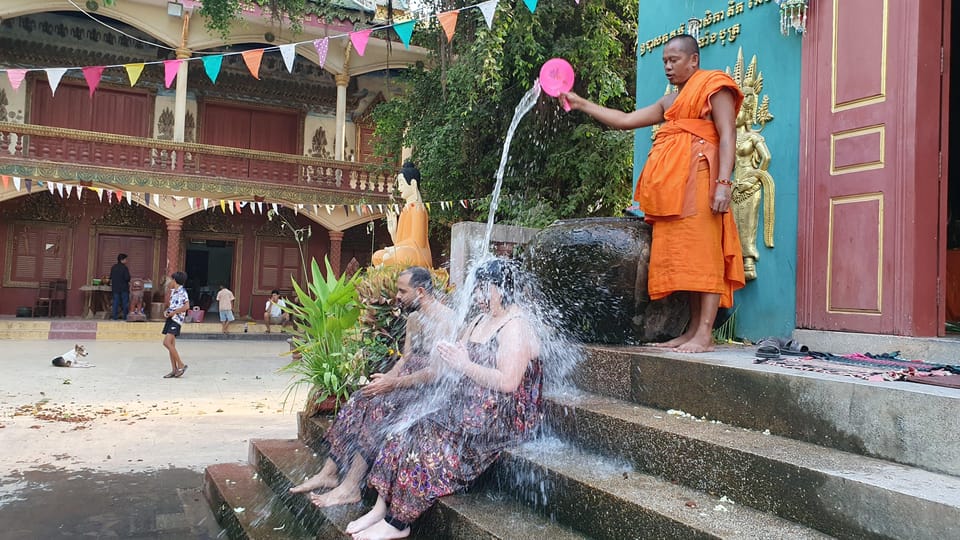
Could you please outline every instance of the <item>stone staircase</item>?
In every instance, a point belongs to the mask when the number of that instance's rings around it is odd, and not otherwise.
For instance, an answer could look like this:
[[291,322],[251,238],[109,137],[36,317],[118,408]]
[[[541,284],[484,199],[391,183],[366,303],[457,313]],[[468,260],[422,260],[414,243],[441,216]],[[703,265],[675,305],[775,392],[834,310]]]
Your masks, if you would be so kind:
[[[547,437],[507,453],[469,493],[443,498],[414,526],[413,539],[565,539],[756,538],[760,539],[857,538],[960,539],[960,391],[910,383],[879,383],[755,364],[750,349],[728,349],[702,356],[656,353],[637,348],[592,346],[575,376],[578,390],[549,396],[546,403]],[[372,501],[329,509],[314,509],[303,495],[289,496],[285,491],[320,468],[324,455],[322,436],[326,422],[301,418],[299,440],[251,441],[249,464],[218,464],[207,468],[203,489],[218,519],[233,538],[343,538],[345,524],[366,511]]]

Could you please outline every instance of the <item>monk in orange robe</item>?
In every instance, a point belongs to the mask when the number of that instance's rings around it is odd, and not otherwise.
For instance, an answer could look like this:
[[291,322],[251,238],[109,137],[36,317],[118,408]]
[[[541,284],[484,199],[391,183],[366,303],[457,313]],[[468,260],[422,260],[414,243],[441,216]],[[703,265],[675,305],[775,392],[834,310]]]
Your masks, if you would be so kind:
[[572,109],[581,110],[609,126],[621,129],[634,129],[662,123],[637,184],[634,197],[654,231],[649,264],[648,292],[652,300],[660,299],[678,291],[690,291],[691,319],[683,335],[666,342],[653,345],[681,352],[705,352],[713,349],[712,331],[718,307],[732,307],[733,291],[745,285],[741,248],[734,219],[729,209],[732,190],[731,174],[734,166],[736,137],[735,122],[743,97],[736,82],[723,72],[699,69],[699,46],[691,35],[679,35],[666,42],[663,54],[664,70],[669,81],[678,87],[678,92],[666,95],[653,104],[630,113],[602,107],[572,93],[562,94]]

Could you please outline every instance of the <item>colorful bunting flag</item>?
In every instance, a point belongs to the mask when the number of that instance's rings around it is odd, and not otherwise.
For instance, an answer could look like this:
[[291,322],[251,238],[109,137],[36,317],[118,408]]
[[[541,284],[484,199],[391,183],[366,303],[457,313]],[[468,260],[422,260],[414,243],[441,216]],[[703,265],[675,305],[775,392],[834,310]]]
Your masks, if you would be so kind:
[[202,62],[206,73],[211,82],[215,84],[221,68],[223,56],[221,55],[211,55],[202,57]]
[[296,54],[295,49],[297,44],[287,44],[279,46],[279,48],[286,67],[289,73],[293,73],[292,72],[294,61]]
[[160,195],[158,194],[153,194],[154,201],[155,205],[159,207],[160,205]]
[[[21,189],[21,178],[16,176],[13,177],[13,182],[15,189],[19,192]],[[27,184],[29,185],[30,181],[26,180]],[[28,190],[29,192],[29,187]]]
[[220,208],[222,213],[226,213],[225,204],[226,203],[222,200],[219,201],[220,205]]
[[72,193],[73,187],[71,184],[67,184],[66,186],[65,184],[66,197],[69,197]]
[[27,193],[30,193],[32,190],[32,180],[30,179],[26,179],[25,178],[24,183]]
[[537,6],[537,0],[523,0],[525,5],[527,6],[532,14],[535,10]]
[[454,11],[443,12],[436,15],[438,21],[442,27],[448,40],[448,43],[451,42],[455,31],[459,10],[452,10]]
[[114,191],[114,193],[117,199],[117,203],[122,202],[124,191],[119,189]]
[[264,50],[265,49],[255,49],[242,52],[242,56],[247,67],[251,74],[255,79],[260,80],[259,71]]
[[76,191],[77,199],[80,200],[81,200],[83,187],[82,185],[77,185],[76,187]]
[[91,66],[82,68],[83,75],[89,87],[89,96],[92,98],[96,89],[100,82],[102,74],[104,70],[104,66]]
[[44,71],[46,72],[51,91],[54,96],[57,88],[58,87],[62,77],[66,72],[68,68],[46,68]]
[[498,0],[489,0],[478,5],[478,7],[483,15],[484,19],[488,26],[488,29],[492,29],[492,24],[496,9],[498,5]]
[[27,73],[27,69],[8,69],[7,72],[8,79],[12,87],[15,91],[18,90]]
[[130,82],[130,86],[133,87],[139,79],[143,71],[145,64],[143,63],[132,63],[130,64],[125,64],[124,67],[127,73]]
[[165,88],[169,89],[171,86],[178,73],[179,67],[182,62],[182,59],[163,60],[165,76]]
[[329,45],[329,37],[325,37],[322,39],[318,39],[313,42],[318,54],[318,63],[321,69],[324,68],[325,62],[327,57]]
[[354,48],[361,57],[364,56],[365,50],[373,29],[367,29],[350,33],[350,39]]
[[9,189],[10,177],[5,175],[1,175],[0,178],[2,178],[4,189]]
[[393,27],[395,32],[402,42],[405,48],[409,49],[409,45],[416,22],[416,20],[411,20],[396,24]]

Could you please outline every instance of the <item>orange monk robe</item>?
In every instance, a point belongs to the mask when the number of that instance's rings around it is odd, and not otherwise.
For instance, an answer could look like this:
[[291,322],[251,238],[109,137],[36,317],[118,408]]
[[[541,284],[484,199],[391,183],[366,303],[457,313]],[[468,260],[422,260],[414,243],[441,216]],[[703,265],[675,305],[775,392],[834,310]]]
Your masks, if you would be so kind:
[[384,264],[388,266],[422,266],[428,268],[432,268],[432,256],[428,240],[428,233],[429,215],[423,203],[407,203],[401,212],[398,218],[395,234],[395,245],[375,252],[372,258],[372,264],[377,265]]
[[690,291],[720,294],[720,307],[732,307],[733,291],[745,285],[741,248],[735,222],[730,211],[717,215],[710,208],[719,172],[719,135],[712,120],[705,119],[711,111],[710,96],[727,88],[735,97],[735,115],[744,98],[734,80],[721,71],[698,70],[686,83],[671,107],[664,114],[665,122],[659,129],[636,187],[634,198],[653,227],[653,238],[649,266],[648,293],[652,300],[663,298],[676,291]]

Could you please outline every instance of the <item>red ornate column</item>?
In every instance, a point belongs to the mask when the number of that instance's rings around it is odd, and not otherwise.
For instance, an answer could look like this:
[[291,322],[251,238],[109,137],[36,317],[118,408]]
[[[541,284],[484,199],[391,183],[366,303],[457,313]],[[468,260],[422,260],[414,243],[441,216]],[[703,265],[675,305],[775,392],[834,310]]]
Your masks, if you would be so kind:
[[330,263],[336,275],[339,276],[341,272],[341,246],[344,233],[340,231],[329,230],[328,233],[330,242],[329,257]]
[[183,221],[174,219],[166,219],[167,233],[167,245],[165,278],[169,277],[173,272],[183,270],[180,258],[181,233]]

